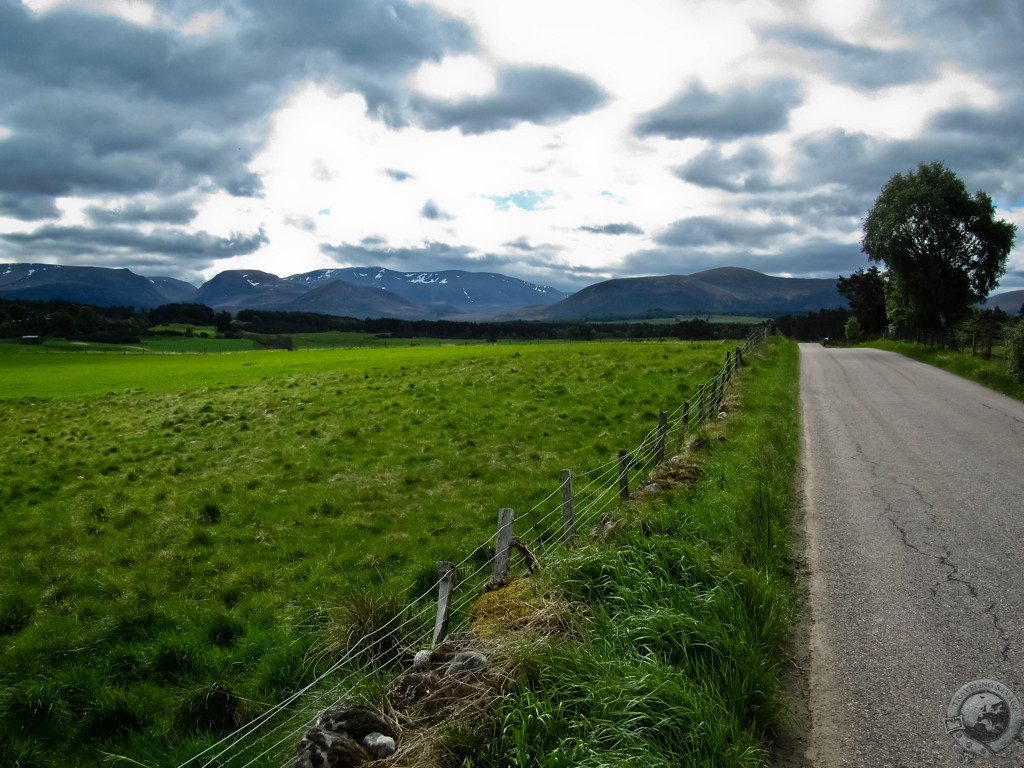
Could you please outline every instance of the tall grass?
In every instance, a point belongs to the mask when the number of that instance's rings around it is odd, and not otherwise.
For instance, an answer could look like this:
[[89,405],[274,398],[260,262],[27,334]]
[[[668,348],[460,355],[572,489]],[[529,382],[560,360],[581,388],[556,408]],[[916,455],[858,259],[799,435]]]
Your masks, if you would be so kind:
[[465,767],[532,766],[762,766],[768,763],[773,730],[785,712],[777,659],[790,624],[792,583],[788,565],[788,524],[798,447],[796,344],[775,338],[752,356],[738,383],[743,405],[704,435],[703,474],[692,489],[671,494],[652,503],[629,504],[622,512],[625,523],[609,541],[590,543],[566,554],[545,574],[546,588],[581,607],[586,618],[578,629],[583,639],[552,639],[521,661],[524,671],[520,689],[500,699],[483,741],[457,729],[448,735],[448,765]]

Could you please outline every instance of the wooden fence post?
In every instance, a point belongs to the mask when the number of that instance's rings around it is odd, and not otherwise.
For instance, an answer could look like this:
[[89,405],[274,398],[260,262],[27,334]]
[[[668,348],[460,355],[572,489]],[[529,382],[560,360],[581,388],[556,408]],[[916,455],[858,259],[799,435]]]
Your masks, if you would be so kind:
[[659,415],[658,435],[655,462],[659,463],[664,460],[666,448],[668,429],[668,416],[665,411],[661,411]]
[[456,576],[456,568],[453,563],[445,561],[437,562],[437,568],[440,579],[439,584],[437,613],[433,635],[433,645],[436,646],[442,642],[447,635],[450,615],[450,600]]
[[573,479],[571,469],[563,469],[561,477],[562,482],[563,504],[563,515],[564,519],[563,538],[566,543],[572,543],[575,536],[575,511],[573,487]]
[[618,454],[618,477],[620,493],[620,498],[624,500],[629,498],[628,479],[628,472],[629,458],[626,451],[620,450]]
[[493,580],[498,582],[504,578],[508,571],[509,558],[513,535],[514,511],[510,508],[501,508],[499,514]]

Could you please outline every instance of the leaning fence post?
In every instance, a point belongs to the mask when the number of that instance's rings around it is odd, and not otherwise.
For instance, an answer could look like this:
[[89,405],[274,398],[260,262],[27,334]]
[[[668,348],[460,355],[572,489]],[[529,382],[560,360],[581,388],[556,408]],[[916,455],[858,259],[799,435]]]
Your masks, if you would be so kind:
[[509,557],[513,536],[514,511],[510,508],[503,508],[499,511],[498,530],[496,546],[493,581],[499,581],[504,578],[508,570]]
[[563,501],[563,515],[564,519],[563,538],[566,543],[571,543],[575,535],[575,510],[573,488],[573,479],[571,469],[564,469],[561,473]]
[[668,416],[665,411],[661,411],[659,415],[658,435],[655,462],[659,463],[663,460],[665,455],[668,429]]
[[452,562],[441,561],[436,564],[439,577],[438,604],[433,637],[433,645],[439,645],[447,636],[450,612],[450,600],[456,576],[456,567]]
[[620,450],[618,454],[618,479],[621,499],[628,499],[629,495],[628,482],[628,470],[629,458],[626,451]]

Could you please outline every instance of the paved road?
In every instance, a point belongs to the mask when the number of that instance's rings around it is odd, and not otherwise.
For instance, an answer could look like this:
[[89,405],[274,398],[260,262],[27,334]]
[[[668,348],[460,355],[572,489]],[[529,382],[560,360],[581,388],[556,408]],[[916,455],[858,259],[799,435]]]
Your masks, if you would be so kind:
[[[866,349],[831,349],[801,344],[801,398],[804,435],[805,509],[810,606],[812,615],[809,695],[812,723],[808,760],[816,768],[856,766],[957,766],[960,752],[945,733],[943,720],[949,699],[964,684],[983,677],[1000,681],[1024,697],[1024,405],[937,369],[888,352]],[[975,766],[1024,765],[1024,746],[1018,743],[1013,753],[976,759]]]

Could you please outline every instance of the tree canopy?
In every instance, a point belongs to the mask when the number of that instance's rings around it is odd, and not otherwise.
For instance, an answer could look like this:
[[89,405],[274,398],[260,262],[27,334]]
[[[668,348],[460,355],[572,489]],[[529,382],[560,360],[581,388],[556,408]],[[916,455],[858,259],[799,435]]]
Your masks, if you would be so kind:
[[973,304],[987,297],[1003,273],[1016,233],[1015,224],[996,219],[991,198],[981,190],[970,196],[962,180],[940,162],[920,163],[917,170],[894,175],[883,189],[865,220],[862,249],[872,261],[884,263],[887,271],[885,288],[888,317],[899,326],[927,330],[948,330],[968,313]]
[[871,266],[868,270],[859,269],[848,277],[840,277],[837,281],[837,289],[848,301],[862,333],[870,335],[880,334],[885,328],[887,320],[883,278],[876,266]]

